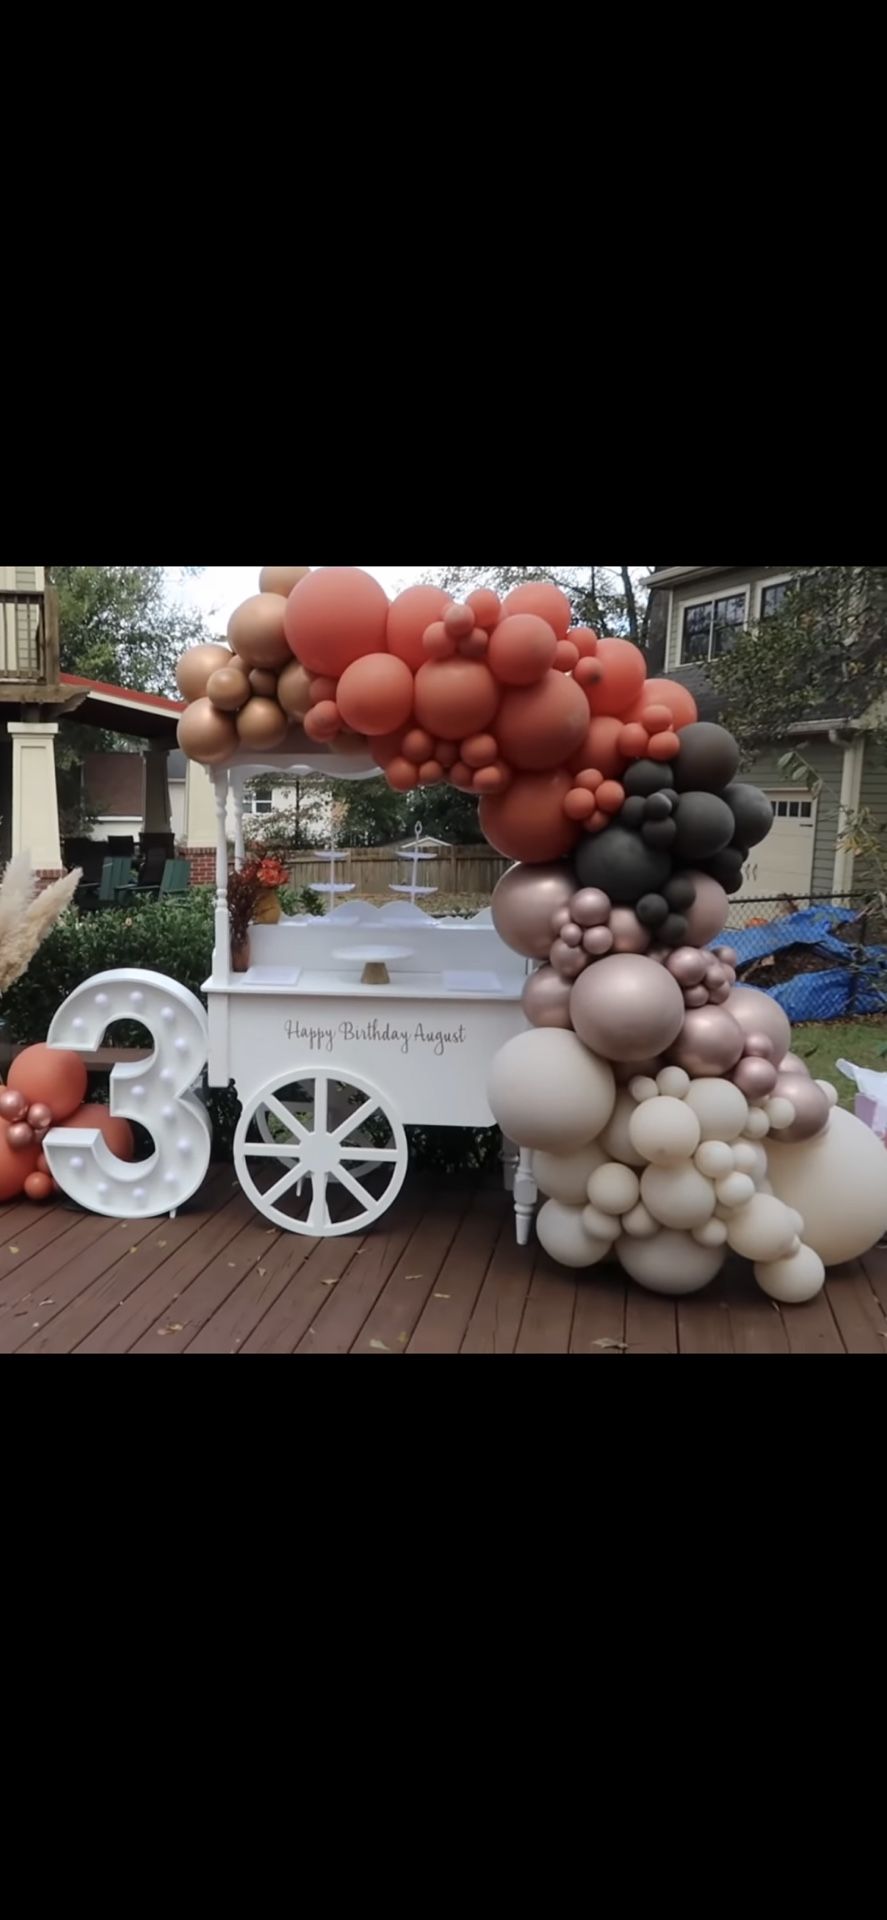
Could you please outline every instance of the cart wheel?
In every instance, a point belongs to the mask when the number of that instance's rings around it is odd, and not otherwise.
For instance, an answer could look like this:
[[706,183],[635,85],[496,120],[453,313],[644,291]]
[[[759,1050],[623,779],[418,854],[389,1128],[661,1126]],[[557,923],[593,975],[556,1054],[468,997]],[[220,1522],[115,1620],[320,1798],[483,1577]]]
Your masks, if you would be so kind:
[[234,1163],[242,1188],[258,1211],[283,1230],[317,1238],[338,1237],[363,1231],[391,1207],[403,1185],[409,1159],[404,1127],[385,1097],[372,1084],[353,1074],[312,1065],[275,1079],[245,1103],[234,1144]]

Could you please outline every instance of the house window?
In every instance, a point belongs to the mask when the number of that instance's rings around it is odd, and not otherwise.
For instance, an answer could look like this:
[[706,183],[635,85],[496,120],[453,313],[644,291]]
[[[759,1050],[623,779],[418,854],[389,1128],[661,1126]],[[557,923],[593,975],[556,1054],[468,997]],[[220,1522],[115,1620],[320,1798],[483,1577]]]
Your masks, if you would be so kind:
[[760,618],[762,622],[774,617],[781,613],[788,595],[793,590],[795,583],[792,579],[764,586],[761,593]]
[[799,801],[785,799],[773,802],[774,814],[777,819],[790,819],[811,822],[813,817],[813,803],[809,801]]
[[732,650],[747,624],[747,591],[739,592],[685,608],[682,645],[682,664],[705,663]]
[[269,785],[260,784],[252,787],[247,797],[247,812],[254,817],[270,815],[274,810],[274,804],[273,793]]

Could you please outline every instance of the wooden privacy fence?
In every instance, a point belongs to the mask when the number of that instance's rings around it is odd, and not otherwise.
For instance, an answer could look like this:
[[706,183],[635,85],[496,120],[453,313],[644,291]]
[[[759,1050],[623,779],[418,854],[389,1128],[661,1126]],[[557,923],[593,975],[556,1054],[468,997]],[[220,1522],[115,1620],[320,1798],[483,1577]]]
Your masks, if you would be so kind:
[[[511,863],[497,855],[487,846],[446,849],[432,861],[422,862],[419,878],[421,885],[436,888],[443,894],[460,894],[491,897],[496,885]],[[342,850],[342,858],[337,864],[337,879],[354,886],[360,895],[385,895],[392,884],[410,884],[411,863],[399,858],[397,848]],[[294,883],[297,887],[312,887],[330,880],[330,864],[317,861],[308,853],[290,858]]]

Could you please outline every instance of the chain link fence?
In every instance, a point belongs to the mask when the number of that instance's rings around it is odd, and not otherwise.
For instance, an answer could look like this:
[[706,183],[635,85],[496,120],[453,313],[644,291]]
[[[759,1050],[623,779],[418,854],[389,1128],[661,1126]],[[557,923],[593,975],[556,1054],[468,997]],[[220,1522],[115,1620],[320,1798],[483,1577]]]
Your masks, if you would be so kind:
[[741,983],[768,991],[779,1001],[793,1023],[844,1020],[887,1014],[887,916],[883,899],[864,894],[818,898],[785,895],[767,899],[744,898],[731,903],[728,935],[738,954],[738,972]]

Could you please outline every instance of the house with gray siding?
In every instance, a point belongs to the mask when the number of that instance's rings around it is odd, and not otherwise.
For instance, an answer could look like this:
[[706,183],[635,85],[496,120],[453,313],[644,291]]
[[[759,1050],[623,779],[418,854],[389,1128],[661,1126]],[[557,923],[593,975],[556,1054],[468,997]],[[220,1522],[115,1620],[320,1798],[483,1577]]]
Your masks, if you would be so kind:
[[[840,846],[843,824],[865,807],[887,824],[887,767],[882,750],[869,733],[865,721],[834,715],[802,716],[792,734],[761,753],[745,775],[767,793],[775,810],[774,830],[762,847],[754,849],[745,873],[741,899],[769,899],[785,893],[797,899],[836,899],[866,887],[866,876],[850,852]],[[720,703],[707,671],[711,662],[733,646],[750,625],[764,623],[780,610],[798,570],[784,567],[720,567],[657,567],[648,580],[653,598],[649,626],[652,675],[662,672],[685,683],[695,695],[702,719],[720,719]],[[789,783],[778,762],[791,748],[804,753],[823,783],[818,797]]]

